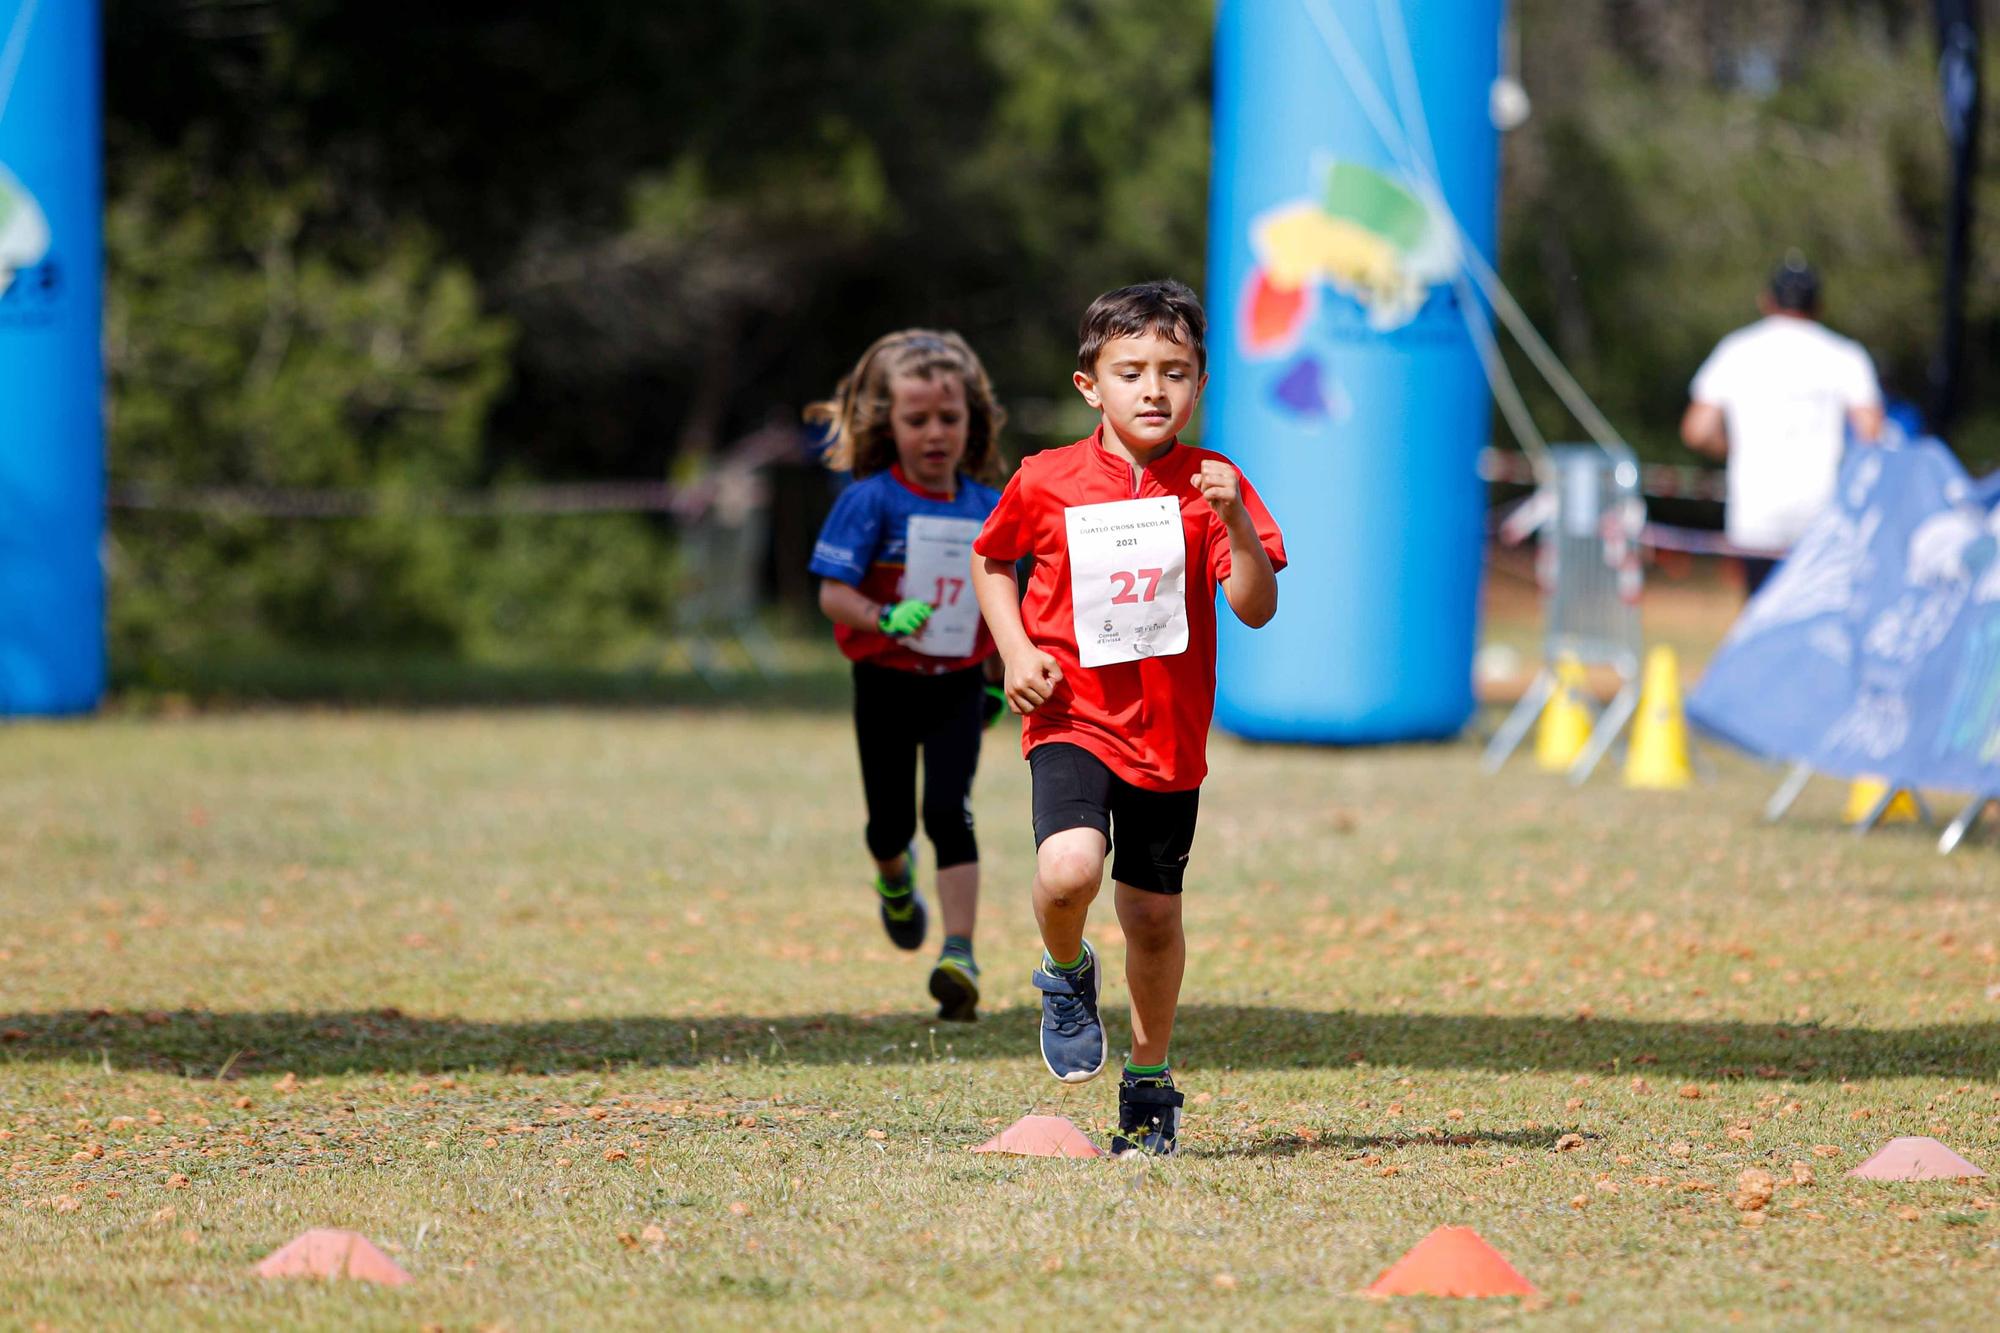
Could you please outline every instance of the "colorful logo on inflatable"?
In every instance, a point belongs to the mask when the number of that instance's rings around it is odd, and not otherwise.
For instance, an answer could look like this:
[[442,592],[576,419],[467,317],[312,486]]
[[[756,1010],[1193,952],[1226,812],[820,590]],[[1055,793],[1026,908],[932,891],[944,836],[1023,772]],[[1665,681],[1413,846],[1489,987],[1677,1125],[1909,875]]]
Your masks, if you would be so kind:
[[[1369,331],[1387,334],[1412,322],[1436,286],[1453,278],[1458,263],[1450,220],[1415,191],[1375,169],[1351,162],[1335,162],[1326,169],[1320,196],[1286,203],[1262,213],[1251,225],[1251,246],[1256,263],[1249,280],[1239,325],[1244,353],[1253,358],[1283,357],[1296,352],[1327,291],[1357,306]],[[1271,385],[1274,402],[1296,416],[1343,418],[1349,410],[1344,390],[1327,376],[1318,358],[1306,353],[1292,362]]]
[[4,294],[11,285],[17,272],[40,263],[47,254],[50,243],[50,232],[45,216],[34,198],[4,165],[0,165],[0,294]]

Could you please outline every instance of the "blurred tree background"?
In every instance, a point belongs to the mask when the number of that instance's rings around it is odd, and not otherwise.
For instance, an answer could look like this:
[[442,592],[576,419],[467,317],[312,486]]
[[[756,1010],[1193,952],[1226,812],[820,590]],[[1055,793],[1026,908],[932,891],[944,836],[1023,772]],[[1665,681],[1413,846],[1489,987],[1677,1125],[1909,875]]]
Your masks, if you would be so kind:
[[[402,501],[420,493],[509,482],[690,475],[719,446],[825,392],[869,338],[912,322],[957,327],[980,349],[1014,413],[1016,453],[1088,428],[1067,387],[1075,315],[1105,285],[1163,273],[1203,280],[1212,0],[616,0],[560,6],[392,5],[364,0],[105,0],[111,472],[125,486],[371,487],[382,502],[370,517],[312,521],[123,510],[113,516],[113,651],[128,678],[148,662],[224,647],[382,646],[494,660],[627,654],[668,618],[671,530],[644,517],[437,517]],[[1761,278],[1785,247],[1802,247],[1827,274],[1829,322],[1870,346],[1891,391],[1918,398],[1937,323],[1946,179],[1928,8],[1901,0],[1514,0],[1520,67],[1535,113],[1505,140],[1503,276],[1611,417],[1649,457],[1684,461],[1673,432],[1693,368],[1720,334],[1748,320]],[[1980,374],[2000,340],[2000,178],[1989,172],[1981,192],[1968,340],[1972,399],[1951,438],[1976,467],[2000,457],[2000,386]],[[1573,435],[1552,399],[1537,397],[1543,429]]]

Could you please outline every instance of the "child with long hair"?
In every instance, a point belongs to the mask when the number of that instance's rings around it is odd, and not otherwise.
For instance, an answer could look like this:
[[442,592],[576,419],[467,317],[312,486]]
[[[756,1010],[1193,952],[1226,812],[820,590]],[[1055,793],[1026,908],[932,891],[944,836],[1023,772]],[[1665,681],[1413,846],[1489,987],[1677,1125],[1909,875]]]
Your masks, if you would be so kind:
[[821,579],[819,601],[844,655],[853,662],[854,713],[867,818],[865,841],[876,868],[875,889],[882,926],[895,946],[913,952],[925,943],[928,914],[915,874],[916,772],[919,750],[923,760],[922,826],[933,848],[945,939],[928,984],[943,1020],[975,1020],[980,986],[972,949],[980,877],[970,793],[989,710],[988,661],[995,651],[969,583],[972,541],[998,501],[1003,469],[996,442],[1005,417],[977,355],[956,333],[908,328],[872,343],[830,399],[811,405],[806,419],[831,427],[828,466],[854,475],[820,531],[809,569]]

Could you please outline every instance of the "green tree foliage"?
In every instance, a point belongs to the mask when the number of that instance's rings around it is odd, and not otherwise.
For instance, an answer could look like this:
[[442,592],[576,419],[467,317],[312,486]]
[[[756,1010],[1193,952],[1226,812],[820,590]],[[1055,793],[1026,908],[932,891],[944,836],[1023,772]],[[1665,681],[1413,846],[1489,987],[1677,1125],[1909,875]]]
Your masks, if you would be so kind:
[[1028,399],[1053,399],[1065,409],[1047,424],[1048,435],[1066,437],[1090,424],[1067,383],[1074,366],[1074,325],[1090,298],[1116,284],[1172,274],[1199,287],[1205,266],[1209,173],[1212,0],[980,0],[981,48],[1004,90],[965,177],[983,224],[1012,253],[996,267],[1006,297],[969,308],[966,333],[1004,373],[1003,386]]
[[[230,639],[418,644],[480,654],[599,650],[660,620],[665,547],[656,526],[641,521],[439,519],[393,497],[493,481],[672,475],[826,389],[874,335],[913,323],[959,327],[982,352],[1015,413],[1015,449],[1065,438],[1082,424],[1067,382],[1076,314],[1104,286],[1166,272],[1202,284],[1208,195],[1211,0],[615,0],[571,6],[393,6],[381,0],[105,0],[114,479],[129,485],[370,486],[391,499],[376,518],[319,522],[121,513],[116,522],[115,622],[126,654]],[[1717,338],[1750,318],[1761,277],[1787,247],[1803,247],[1827,274],[1829,322],[1871,346],[1891,388],[1919,398],[1936,323],[1945,184],[1932,38],[1922,9],[1891,0],[1514,0],[1521,73],[1536,111],[1504,144],[1503,276],[1620,427],[1651,456],[1684,459],[1673,432],[1692,370]],[[1969,347],[1973,396],[1953,439],[1970,457],[2000,456],[2000,390],[1976,371],[2000,346],[2000,178],[1982,188]],[[1552,437],[1576,429],[1538,388],[1532,401]]]
[[600,641],[619,628],[606,608],[644,606],[660,571],[659,544],[632,523],[536,525],[537,569],[522,570],[528,521],[448,520],[417,507],[420,497],[479,478],[488,409],[504,384],[511,337],[505,321],[484,311],[464,266],[442,260],[424,230],[408,223],[377,239],[327,238],[316,224],[326,187],[311,179],[280,187],[222,182],[160,160],[120,190],[107,214],[107,255],[113,276],[107,313],[108,372],[114,401],[109,466],[119,483],[162,495],[185,483],[257,488],[368,488],[381,498],[379,512],[349,519],[274,519],[250,514],[122,513],[112,532],[113,641],[126,656],[181,653],[214,643],[388,645],[502,652],[510,642],[563,646]]
[[[1827,321],[1870,347],[1888,392],[1922,403],[1938,326],[1947,178],[1932,33],[1907,6],[1863,3],[1818,6],[1769,0],[1726,6],[1520,0],[1523,74],[1537,109],[1507,143],[1502,234],[1506,280],[1621,429],[1649,456],[1685,461],[1675,430],[1693,370],[1722,334],[1755,318],[1755,297],[1770,269],[1790,247],[1804,251],[1825,275]],[[1950,432],[1960,451],[1976,461],[2000,459],[2000,398],[1977,369],[1993,353],[2000,310],[2000,182],[1989,172],[1980,189],[1976,272],[1970,296],[1971,411]],[[1548,394],[1533,395],[1544,430],[1574,431]],[[1987,86],[2000,86],[2000,55],[1988,51]]]

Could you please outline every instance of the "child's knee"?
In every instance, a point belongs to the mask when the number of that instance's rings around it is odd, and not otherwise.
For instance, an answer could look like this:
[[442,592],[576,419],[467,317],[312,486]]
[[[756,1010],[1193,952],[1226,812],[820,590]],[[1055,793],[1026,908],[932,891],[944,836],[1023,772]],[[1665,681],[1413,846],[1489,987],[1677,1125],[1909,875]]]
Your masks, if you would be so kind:
[[906,851],[916,832],[916,821],[914,817],[906,816],[901,818],[871,818],[864,831],[864,841],[871,855],[879,861],[894,860]]
[[1121,889],[1119,908],[1120,924],[1129,944],[1140,949],[1151,950],[1169,947],[1182,936],[1181,900],[1179,896]]
[[1097,895],[1103,871],[1103,853],[1086,846],[1068,845],[1055,847],[1053,838],[1037,855],[1037,872],[1045,899],[1052,907],[1065,908],[1086,905]]
[[968,798],[955,805],[942,803],[925,805],[922,815],[925,832],[935,848],[937,865],[941,868],[978,860],[977,844],[970,802]]
[[932,844],[936,866],[940,869],[979,862],[978,839],[972,830],[960,824],[926,824],[927,834]]

